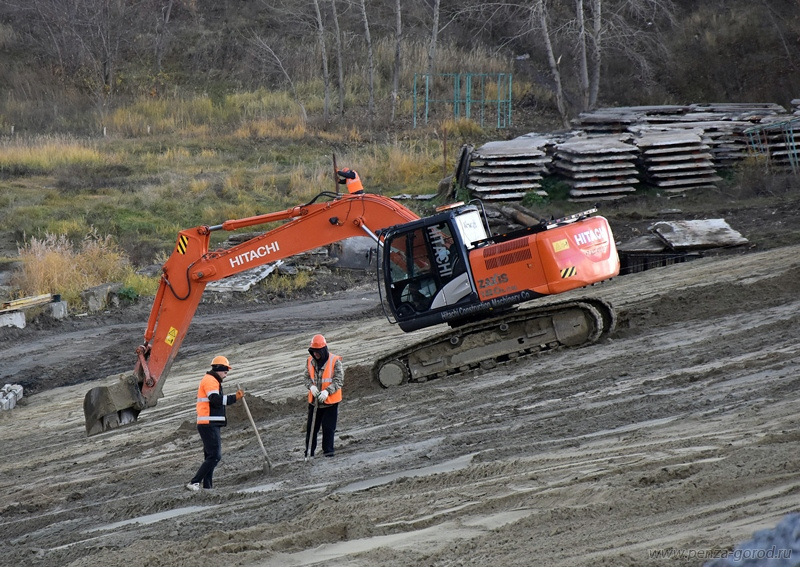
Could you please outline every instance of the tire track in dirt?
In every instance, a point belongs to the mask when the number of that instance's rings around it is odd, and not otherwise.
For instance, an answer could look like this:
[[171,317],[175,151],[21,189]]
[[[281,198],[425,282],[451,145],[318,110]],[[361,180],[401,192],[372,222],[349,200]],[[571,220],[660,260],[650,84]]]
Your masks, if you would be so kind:
[[[135,560],[153,565],[201,564],[210,548],[221,562],[245,565],[309,565],[324,562],[352,566],[456,565],[460,563],[522,565],[664,565],[650,553],[661,548],[706,549],[727,547],[800,505],[800,491],[794,473],[800,465],[796,395],[800,365],[800,328],[797,324],[798,247],[771,253],[707,259],[627,277],[581,292],[610,299],[622,314],[620,330],[607,341],[580,349],[552,352],[474,375],[381,391],[363,380],[371,360],[387,347],[416,340],[375,317],[335,317],[321,305],[304,307],[302,328],[280,328],[279,317],[267,316],[276,325],[275,336],[228,346],[228,357],[240,361],[231,380],[243,383],[275,468],[270,476],[260,471],[261,455],[246,418],[238,416],[224,432],[224,453],[214,493],[194,495],[181,488],[202,457],[191,421],[195,383],[207,364],[207,351],[176,361],[159,405],[142,413],[140,425],[86,440],[78,400],[97,381],[36,394],[0,424],[7,446],[24,447],[19,458],[0,459],[0,522],[11,542],[5,558],[18,564],[34,556],[40,565],[118,564]],[[341,412],[336,458],[302,463],[303,393],[298,376],[311,330],[324,332],[351,371]],[[205,549],[197,547],[197,533],[204,533]],[[674,560],[671,565],[696,565],[698,561]],[[202,350],[202,332],[195,343]]]

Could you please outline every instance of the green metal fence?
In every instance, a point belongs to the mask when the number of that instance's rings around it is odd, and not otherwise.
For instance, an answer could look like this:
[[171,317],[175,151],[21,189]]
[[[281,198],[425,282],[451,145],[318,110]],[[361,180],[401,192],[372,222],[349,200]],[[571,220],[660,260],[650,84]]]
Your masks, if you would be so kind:
[[426,124],[435,117],[443,118],[451,116],[456,119],[463,117],[470,119],[485,127],[491,122],[498,129],[511,127],[512,113],[512,75],[505,73],[490,74],[482,73],[451,73],[434,75],[426,74],[414,74],[413,95],[414,115],[413,124],[415,129],[419,120]]
[[758,125],[744,130],[748,138],[749,149],[752,154],[763,157],[772,165],[789,169],[796,175],[800,174],[800,156],[798,155],[797,138],[800,134],[796,132],[800,127],[800,117],[787,120]]

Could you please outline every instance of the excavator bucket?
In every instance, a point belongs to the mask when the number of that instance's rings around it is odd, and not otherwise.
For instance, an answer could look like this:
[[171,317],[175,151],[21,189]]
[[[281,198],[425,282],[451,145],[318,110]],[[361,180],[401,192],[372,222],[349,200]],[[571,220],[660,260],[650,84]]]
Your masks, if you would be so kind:
[[118,381],[113,385],[92,388],[86,395],[84,401],[84,412],[87,435],[91,436],[132,423],[136,422],[138,415],[147,405],[145,400],[141,393],[136,376],[124,373],[117,375]]

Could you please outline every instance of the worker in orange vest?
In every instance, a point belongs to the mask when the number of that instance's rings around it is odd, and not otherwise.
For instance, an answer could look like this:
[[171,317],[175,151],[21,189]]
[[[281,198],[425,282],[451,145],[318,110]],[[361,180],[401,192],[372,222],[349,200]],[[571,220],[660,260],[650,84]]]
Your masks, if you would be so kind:
[[357,172],[348,168],[344,168],[336,172],[339,176],[338,183],[346,185],[349,194],[360,194],[364,192],[362,183]]
[[306,433],[305,456],[313,456],[316,449],[318,431],[322,428],[322,449],[325,457],[334,457],[334,434],[336,430],[338,418],[338,405],[342,400],[342,390],[344,375],[342,357],[329,353],[325,337],[319,333],[312,338],[309,350],[309,356],[306,363],[304,376],[305,386],[308,390],[308,413]]
[[200,488],[209,489],[213,488],[213,473],[216,466],[222,458],[222,449],[220,428],[227,424],[225,406],[230,405],[242,398],[245,393],[240,389],[233,395],[227,395],[223,393],[222,383],[232,367],[225,356],[217,356],[212,359],[211,368],[201,380],[198,389],[196,405],[197,419],[197,429],[203,443],[204,460],[194,476],[185,488],[197,492]]

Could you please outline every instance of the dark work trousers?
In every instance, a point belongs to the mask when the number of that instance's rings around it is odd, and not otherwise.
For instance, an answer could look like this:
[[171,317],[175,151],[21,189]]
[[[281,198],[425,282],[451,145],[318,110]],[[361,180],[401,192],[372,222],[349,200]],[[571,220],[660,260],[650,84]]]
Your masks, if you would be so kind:
[[203,443],[204,460],[197,472],[190,482],[195,483],[202,483],[202,487],[208,489],[213,488],[213,473],[215,468],[222,458],[222,449],[220,427],[216,425],[203,424],[199,424],[197,428]]
[[[317,436],[321,427],[322,431],[322,448],[325,456],[334,456],[334,436],[336,429],[338,417],[338,404],[327,406],[320,406],[317,410],[317,414],[314,426],[313,436],[311,434],[311,444],[310,453],[313,457],[317,444]],[[309,438],[311,431],[311,424],[315,406],[312,404],[308,404],[308,414],[306,432],[306,451],[305,456],[308,456]]]

